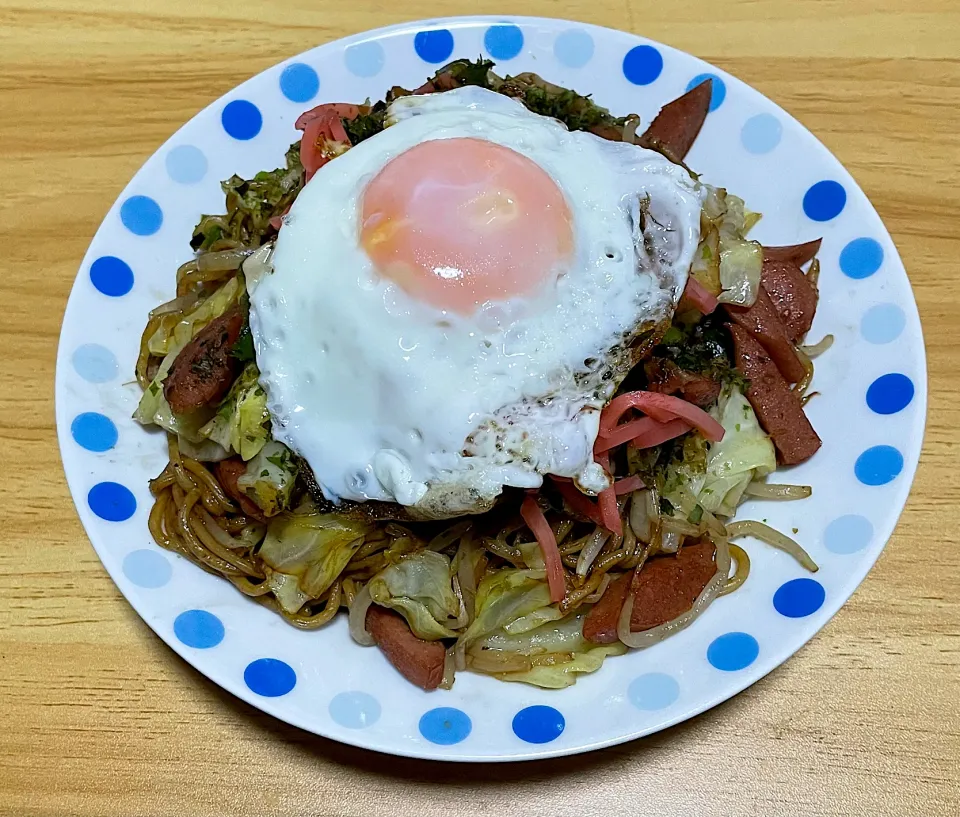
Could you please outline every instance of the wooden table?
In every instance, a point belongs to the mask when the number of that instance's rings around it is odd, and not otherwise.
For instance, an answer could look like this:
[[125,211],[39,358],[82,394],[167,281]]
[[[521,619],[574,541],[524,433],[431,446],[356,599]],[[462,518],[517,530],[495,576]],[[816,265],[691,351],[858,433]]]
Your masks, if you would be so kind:
[[299,0],[0,0],[0,244],[5,261],[0,279],[0,434],[5,452],[0,523],[0,813],[6,815],[343,815],[440,814],[957,815],[960,809],[960,562],[954,513],[960,497],[954,434],[960,426],[960,267],[960,4],[955,0],[732,0],[719,4],[622,0],[517,0],[512,12],[562,16],[636,31],[706,58],[755,86],[797,116],[849,167],[885,220],[909,270],[924,322],[930,366],[930,410],[926,445],[914,491],[895,536],[869,578],[831,624],[787,664],[726,705],[650,739],[586,756],[526,765],[456,767],[386,758],[335,744],[285,726],[226,694],[181,662],[135,615],[102,569],[76,517],[62,474],[52,419],[55,347],[63,307],[84,250],[108,207],[137,168],[182,122],[243,79],[317,43],[390,22],[442,13],[504,11],[505,4]]

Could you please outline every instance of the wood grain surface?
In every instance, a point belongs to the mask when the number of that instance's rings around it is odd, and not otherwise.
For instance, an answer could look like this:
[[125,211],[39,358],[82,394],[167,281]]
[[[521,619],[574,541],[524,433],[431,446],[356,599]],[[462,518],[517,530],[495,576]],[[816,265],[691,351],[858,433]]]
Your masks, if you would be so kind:
[[[0,0],[0,244],[4,261],[0,281],[0,435],[5,457],[0,508],[0,815],[361,815],[765,815],[958,815],[960,808],[960,555],[954,513],[960,498],[956,440],[960,422],[960,7],[957,0],[732,0],[714,4],[685,0],[516,0],[512,3],[349,0]],[[895,535],[867,581],[830,624],[791,661],[727,704],[652,738],[587,756],[523,765],[466,767],[392,759],[338,745],[283,725],[221,691],[177,658],[136,616],[102,569],[78,521],[62,475],[53,420],[54,360],[61,315],[82,255],[105,212],[137,168],[181,123],[239,82],[290,55],[330,39],[387,23],[439,14],[507,12],[567,17],[635,31],[701,56],[752,84],[800,119],[839,157],[874,202],[901,251],[919,302],[929,356],[930,398],[926,444],[913,493]]]

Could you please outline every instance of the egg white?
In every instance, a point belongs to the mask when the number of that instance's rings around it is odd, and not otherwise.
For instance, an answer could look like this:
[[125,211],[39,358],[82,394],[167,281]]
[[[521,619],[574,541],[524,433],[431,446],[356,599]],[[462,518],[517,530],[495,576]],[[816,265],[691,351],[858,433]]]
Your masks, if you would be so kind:
[[[572,477],[588,490],[605,488],[606,477],[592,459],[600,411],[620,380],[625,346],[641,327],[669,318],[682,291],[698,240],[702,191],[686,171],[655,153],[630,144],[609,142],[529,112],[520,103],[487,90],[465,88],[446,93],[398,99],[389,112],[390,127],[323,166],[298,196],[278,236],[270,273],[251,287],[251,326],[275,437],[305,458],[328,499],[396,501],[424,517],[445,517],[487,509],[504,486],[538,487],[546,473]],[[478,137],[511,148],[536,162],[557,183],[569,203],[574,230],[573,260],[554,282],[533,297],[485,304],[469,317],[420,303],[379,275],[358,243],[360,202],[365,186],[390,159],[425,140]],[[641,229],[640,201],[648,208],[646,242]]]

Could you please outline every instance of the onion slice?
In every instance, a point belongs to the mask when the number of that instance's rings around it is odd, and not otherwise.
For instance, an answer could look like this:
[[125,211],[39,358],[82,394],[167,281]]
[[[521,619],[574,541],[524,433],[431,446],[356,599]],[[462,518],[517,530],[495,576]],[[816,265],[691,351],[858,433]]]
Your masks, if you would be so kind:
[[753,520],[746,520],[733,523],[727,526],[728,537],[731,539],[743,536],[751,536],[791,555],[805,568],[811,572],[818,572],[818,566],[804,549],[796,541],[766,524]]
[[834,341],[834,336],[830,334],[826,334],[818,343],[811,345],[798,347],[806,356],[812,360],[830,349]]
[[362,646],[373,646],[375,641],[366,629],[365,622],[368,610],[373,603],[369,590],[369,585],[365,584],[359,592],[350,606],[348,620],[350,636]]
[[749,575],[750,569],[750,561],[749,556],[743,549],[738,546],[733,544],[728,545],[731,554],[736,564],[734,575],[729,578],[719,594],[721,596],[726,595],[738,589],[745,582]]
[[576,568],[576,573],[578,577],[583,578],[588,574],[593,563],[611,536],[610,532],[598,527],[593,534],[590,535],[587,542],[580,552],[578,556]]
[[794,500],[808,498],[813,494],[811,486],[769,483],[755,481],[748,484],[744,492],[747,495],[765,499],[778,500]]

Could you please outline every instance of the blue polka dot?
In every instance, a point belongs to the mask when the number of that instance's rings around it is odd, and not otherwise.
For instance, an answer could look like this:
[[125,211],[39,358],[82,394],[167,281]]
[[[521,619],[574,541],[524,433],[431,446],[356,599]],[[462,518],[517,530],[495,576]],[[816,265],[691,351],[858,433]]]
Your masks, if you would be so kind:
[[279,81],[281,91],[286,98],[297,103],[304,103],[314,99],[319,89],[319,78],[317,72],[310,66],[304,63],[294,63],[287,66],[282,72]]
[[867,388],[866,401],[869,408],[876,413],[886,415],[894,414],[901,411],[909,405],[915,395],[915,388],[909,377],[899,373],[891,373],[878,378]]
[[132,288],[134,281],[133,273],[128,264],[121,259],[114,256],[103,256],[94,260],[89,271],[90,279],[95,288],[103,294],[113,297],[119,297],[127,294]]
[[163,221],[163,213],[158,203],[152,198],[141,195],[136,195],[125,200],[121,206],[120,213],[121,221],[128,230],[138,236],[150,236],[159,231]]
[[595,48],[593,39],[589,33],[581,29],[570,29],[561,33],[554,42],[554,55],[560,64],[573,68],[580,68],[584,66],[592,59]]
[[184,645],[198,649],[207,649],[219,645],[224,637],[225,632],[223,623],[217,616],[204,610],[195,609],[186,611],[178,615],[174,622],[174,632],[176,636]]
[[770,114],[763,113],[754,116],[747,120],[741,130],[741,141],[744,147],[748,152],[758,155],[768,153],[775,149],[782,139],[782,125],[778,118]]
[[419,721],[419,729],[424,738],[433,743],[441,745],[452,745],[461,742],[468,737],[472,729],[472,722],[468,715],[459,709],[448,707],[440,707],[426,712]]
[[864,549],[870,542],[873,536],[873,527],[870,521],[861,515],[852,514],[839,517],[831,522],[824,531],[823,538],[824,546],[831,552],[843,555],[854,553]]
[[709,106],[709,111],[715,111],[724,101],[726,94],[726,86],[722,79],[714,74],[708,73],[703,73],[694,77],[687,85],[686,90],[689,91],[701,84],[708,79],[712,81],[711,100]]
[[524,38],[522,31],[517,26],[509,24],[501,24],[489,27],[484,35],[484,45],[488,53],[496,60],[510,60],[517,56],[523,48]]
[[552,707],[543,705],[534,705],[526,708],[517,713],[512,722],[513,731],[519,738],[529,743],[540,744],[548,743],[558,738],[565,728],[565,720],[562,714]]
[[71,359],[73,367],[79,376],[88,382],[98,384],[108,382],[116,377],[119,369],[116,358],[110,350],[98,344],[85,344],[78,347],[74,352]]
[[818,222],[823,222],[831,220],[840,214],[846,204],[846,191],[837,181],[825,180],[812,185],[805,194],[803,200],[803,210],[807,217]]
[[906,316],[902,309],[896,304],[888,303],[874,306],[867,311],[861,320],[860,330],[863,337],[867,342],[874,344],[882,344],[889,343],[897,339],[903,332],[906,322]]
[[372,77],[376,75],[383,69],[385,61],[385,54],[382,46],[376,41],[368,41],[351,45],[345,49],[344,56],[346,67],[352,74],[362,77]]
[[425,61],[429,63],[440,63],[448,60],[453,51],[454,45],[453,33],[446,29],[436,29],[434,30],[420,31],[415,35],[414,46],[416,53]]
[[819,582],[809,578],[799,578],[787,582],[780,586],[775,593],[773,599],[774,608],[783,616],[791,618],[800,618],[810,615],[818,610],[823,605],[825,598],[825,590]]
[[83,448],[95,452],[103,452],[109,450],[115,446],[118,439],[118,432],[114,423],[108,418],[102,414],[94,412],[86,412],[76,416],[71,425],[71,433],[76,442]]
[[113,482],[101,482],[91,488],[87,498],[89,507],[98,516],[107,521],[118,522],[126,520],[133,516],[137,506],[136,500],[132,492],[123,485]]
[[641,45],[633,48],[626,54],[623,60],[622,68],[624,75],[628,81],[636,85],[648,85],[655,81],[661,74],[663,67],[663,57],[657,49],[648,45]]
[[347,728],[358,729],[369,727],[378,721],[381,715],[381,706],[377,699],[367,693],[352,691],[338,694],[331,701],[328,707],[329,714],[336,723]]
[[221,112],[221,119],[222,125],[227,134],[235,139],[244,141],[252,139],[258,135],[262,127],[262,115],[258,107],[250,101],[241,99],[228,102]]
[[759,644],[753,636],[742,632],[730,632],[715,639],[709,646],[707,652],[707,658],[710,664],[719,670],[730,672],[741,670],[753,663],[759,655]]
[[252,661],[244,670],[244,681],[250,690],[263,697],[280,697],[290,692],[295,686],[297,681],[296,674],[292,667],[283,661],[271,658],[263,658]]
[[862,237],[850,241],[841,252],[839,260],[841,270],[848,278],[861,279],[871,276],[879,270],[883,262],[884,254],[883,248],[876,240],[866,237]]
[[654,711],[666,708],[675,702],[679,696],[679,684],[672,676],[662,673],[654,672],[639,676],[630,685],[628,689],[628,696],[635,707],[643,711]]
[[858,480],[865,485],[876,486],[887,484],[899,475],[903,467],[903,456],[896,448],[886,445],[878,445],[868,449],[859,456],[855,464],[855,474]]
[[172,573],[172,567],[165,557],[157,551],[145,549],[141,549],[129,553],[123,560],[122,569],[125,576],[134,584],[144,588],[155,589],[165,586],[170,580]]
[[170,178],[174,181],[181,184],[195,184],[204,178],[208,169],[208,164],[206,156],[200,149],[193,145],[185,144],[174,148],[165,156],[165,167]]

